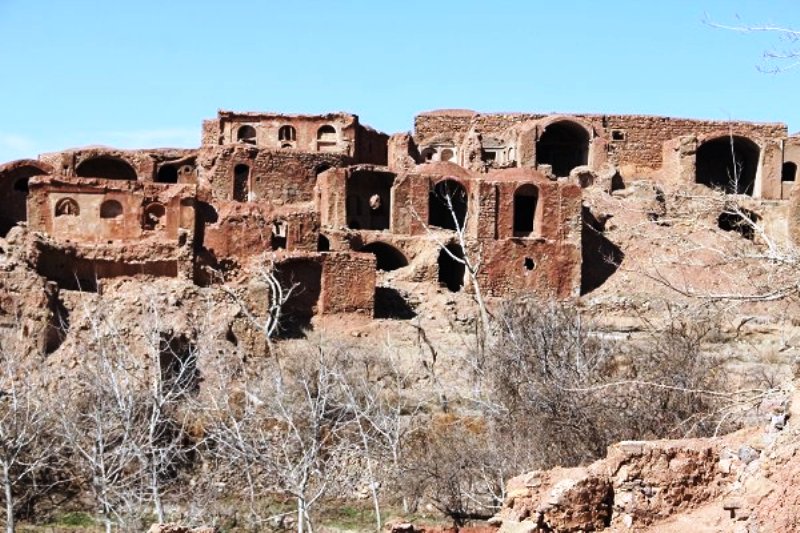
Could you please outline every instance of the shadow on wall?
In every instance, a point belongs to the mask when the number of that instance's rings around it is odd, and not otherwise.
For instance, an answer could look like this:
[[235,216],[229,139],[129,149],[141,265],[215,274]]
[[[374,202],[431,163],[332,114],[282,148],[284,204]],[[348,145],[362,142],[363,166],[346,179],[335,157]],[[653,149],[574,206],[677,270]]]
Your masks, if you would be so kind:
[[599,221],[585,205],[582,210],[583,221],[582,234],[581,296],[598,288],[614,274],[624,259],[624,254],[619,247],[605,237],[603,233],[604,229],[604,222]]

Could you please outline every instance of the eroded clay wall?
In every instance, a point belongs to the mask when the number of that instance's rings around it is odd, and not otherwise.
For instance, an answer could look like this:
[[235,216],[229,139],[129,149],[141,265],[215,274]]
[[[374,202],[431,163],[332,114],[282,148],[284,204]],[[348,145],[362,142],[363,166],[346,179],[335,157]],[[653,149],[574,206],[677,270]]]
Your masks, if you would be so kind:
[[374,309],[374,297],[376,281],[376,261],[374,255],[367,253],[341,252],[323,254],[322,285],[320,308],[321,314],[354,313],[362,313],[371,317]]

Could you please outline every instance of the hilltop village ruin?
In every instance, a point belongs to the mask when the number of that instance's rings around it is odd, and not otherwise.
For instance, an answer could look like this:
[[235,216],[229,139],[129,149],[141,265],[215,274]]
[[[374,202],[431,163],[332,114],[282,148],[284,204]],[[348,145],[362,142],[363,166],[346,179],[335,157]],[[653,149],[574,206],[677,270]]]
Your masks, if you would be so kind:
[[304,286],[292,303],[294,312],[306,316],[349,313],[372,314],[375,306],[376,272],[403,268],[421,257],[434,258],[416,270],[414,280],[457,291],[465,287],[465,268],[452,257],[479,254],[481,287],[490,296],[505,296],[527,290],[546,297],[569,298],[589,291],[613,270],[613,244],[604,242],[591,213],[581,205],[584,187],[622,188],[629,177],[701,185],[777,202],[788,200],[800,162],[800,137],[789,136],[785,125],[614,115],[485,114],[464,110],[439,110],[417,115],[413,133],[386,135],[360,123],[353,114],[297,115],[220,111],[215,119],[204,121],[200,148],[124,150],[102,147],[72,149],[0,165],[0,238],[22,223],[38,236],[31,254],[37,273],[66,289],[95,290],[102,279],[135,276],[179,277],[202,286],[213,284],[216,276],[243,271],[268,252],[282,277]]

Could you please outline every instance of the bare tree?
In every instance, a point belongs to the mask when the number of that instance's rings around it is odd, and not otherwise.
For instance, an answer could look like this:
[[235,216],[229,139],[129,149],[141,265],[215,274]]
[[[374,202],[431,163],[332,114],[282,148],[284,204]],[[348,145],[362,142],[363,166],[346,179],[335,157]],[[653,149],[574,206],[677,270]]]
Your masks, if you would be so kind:
[[63,404],[68,407],[59,412],[61,430],[69,451],[68,460],[75,471],[74,478],[91,493],[101,512],[106,531],[111,532],[116,524],[124,525],[128,516],[136,511],[143,499],[147,473],[139,458],[139,452],[142,442],[142,428],[146,420],[144,407],[128,362],[109,353],[101,347],[97,352],[96,362],[83,368],[79,374],[82,391],[67,391]]
[[37,485],[37,476],[58,451],[58,441],[49,434],[51,423],[49,416],[49,407],[44,400],[44,391],[38,386],[33,385],[29,375],[18,366],[18,355],[0,345],[0,362],[3,372],[0,376],[0,472],[5,506],[6,532],[11,533],[15,532],[15,508],[18,501],[26,496],[33,496],[44,491],[45,487]]
[[284,312],[287,303],[296,291],[301,290],[298,283],[287,284],[280,278],[278,270],[272,259],[265,255],[260,261],[260,266],[256,271],[257,280],[265,285],[267,289],[267,301],[263,303],[265,309],[258,309],[242,295],[243,290],[237,290],[224,284],[220,287],[239,307],[241,311],[252,325],[257,328],[263,337],[271,353],[274,347],[273,340],[283,325]]
[[793,69],[800,65],[800,31],[785,25],[777,24],[750,24],[740,21],[737,16],[737,22],[733,24],[723,24],[712,20],[707,13],[703,18],[704,23],[712,27],[746,34],[759,33],[765,33],[775,35],[780,43],[777,47],[766,50],[762,53],[764,64],[758,66],[759,70],[768,73],[778,73]]
[[214,463],[245,476],[252,519],[260,522],[280,517],[263,515],[257,510],[257,493],[289,496],[294,500],[297,532],[313,531],[312,508],[326,493],[337,475],[337,466],[344,464],[352,449],[348,433],[352,421],[340,396],[330,352],[320,346],[314,352],[298,355],[290,368],[279,369],[277,359],[270,359],[252,373],[252,378],[239,381],[238,385],[231,387],[229,398],[213,400],[208,423],[206,453],[212,455]]

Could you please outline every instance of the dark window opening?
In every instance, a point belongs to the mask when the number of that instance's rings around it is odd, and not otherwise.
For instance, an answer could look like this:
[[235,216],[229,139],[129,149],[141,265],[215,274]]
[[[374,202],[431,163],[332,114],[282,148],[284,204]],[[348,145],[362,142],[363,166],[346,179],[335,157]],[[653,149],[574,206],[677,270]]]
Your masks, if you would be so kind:
[[249,194],[249,185],[250,169],[248,165],[241,164],[235,166],[234,170],[233,191],[233,200],[239,202],[247,202]]
[[391,245],[381,242],[374,242],[363,247],[360,251],[364,253],[371,253],[375,255],[376,259],[376,269],[383,271],[392,271],[404,267],[408,265],[408,261],[403,253]]
[[464,284],[465,265],[457,259],[463,259],[464,255],[460,246],[455,244],[448,244],[445,249],[441,249],[438,258],[438,279],[439,283],[445,286],[452,292],[459,292]]
[[317,166],[314,171],[315,172],[315,176],[319,176],[322,173],[332,168],[330,164],[324,163]]
[[293,126],[289,125],[285,125],[279,128],[279,141],[296,141],[296,130]]
[[754,240],[755,236],[755,225],[760,218],[757,214],[749,210],[740,208],[728,210],[721,213],[718,218],[718,227],[723,230],[736,232],[746,239],[750,240]]
[[285,143],[281,145],[282,150],[283,149],[292,149],[293,147],[292,145],[288,143]]
[[528,184],[518,188],[514,195],[513,232],[514,236],[519,237],[527,237],[534,231],[536,211],[538,200],[538,190],[534,185]]
[[482,160],[485,162],[492,162],[496,161],[497,157],[497,153],[495,151],[491,151],[483,150],[482,153]]
[[322,252],[330,252],[330,242],[328,238],[323,234],[319,234],[318,239],[317,247],[317,251]]
[[720,189],[729,194],[753,194],[760,150],[755,143],[746,138],[733,136],[714,139],[703,143],[696,151],[696,182],[714,188]]
[[451,230],[463,229],[468,207],[468,202],[466,190],[461,184],[454,180],[447,179],[440,182],[433,187],[429,195],[429,225]]
[[[348,179],[346,185],[347,201],[346,210],[346,217],[349,222],[348,226],[352,229],[384,230],[390,228],[391,220],[391,189],[394,183],[395,175],[387,172],[356,171]],[[353,226],[354,221],[358,227]]]
[[142,226],[144,230],[152,231],[157,229],[161,229],[164,225],[164,220],[166,213],[166,209],[164,205],[159,203],[151,203],[144,210]]
[[524,260],[523,264],[525,269],[529,271],[533,270],[535,268],[535,264],[534,260],[530,257],[526,257]]
[[433,157],[436,151],[431,148],[427,148],[422,151],[421,156],[423,160],[424,161],[429,162],[433,160]]
[[156,181],[160,183],[178,183],[178,167],[171,165],[164,165],[159,169],[157,174]]
[[625,139],[625,132],[621,130],[612,130],[611,135],[612,140],[615,141],[624,141]]
[[76,173],[78,177],[84,177],[135,181],[138,178],[136,172],[132,166],[126,162],[120,159],[111,157],[102,156],[85,160],[77,166]]
[[113,200],[107,200],[102,203],[100,207],[100,218],[105,219],[111,219],[116,218],[122,216],[123,212],[123,208],[120,202]]
[[243,143],[255,145],[256,141],[257,134],[255,128],[249,125],[243,125],[238,129],[237,134],[237,140]]
[[782,167],[782,181],[787,182],[793,182],[796,180],[797,170],[797,165],[793,162],[785,162]]
[[277,221],[272,224],[271,245],[272,250],[285,249],[287,248],[288,225],[283,221]]
[[575,123],[567,121],[559,121],[547,126],[538,141],[536,147],[538,164],[550,165],[554,174],[560,177],[568,176],[573,168],[588,164],[588,159],[590,138],[588,132],[581,126]]

